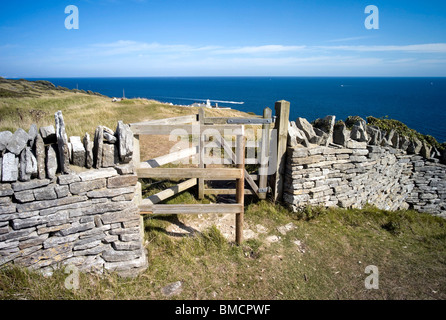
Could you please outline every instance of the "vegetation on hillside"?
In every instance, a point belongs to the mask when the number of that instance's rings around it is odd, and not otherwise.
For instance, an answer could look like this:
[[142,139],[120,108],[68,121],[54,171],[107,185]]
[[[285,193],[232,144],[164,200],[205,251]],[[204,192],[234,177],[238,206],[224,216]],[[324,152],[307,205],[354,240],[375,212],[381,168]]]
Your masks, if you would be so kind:
[[385,117],[379,118],[374,117],[370,115],[367,119],[368,125],[376,126],[381,129],[386,131],[387,133],[393,130],[400,135],[407,137],[410,139],[417,139],[421,141],[424,141],[430,145],[442,150],[446,147],[446,143],[440,144],[433,136],[429,135],[425,135],[420,133],[415,130],[410,128],[406,125],[400,121],[393,119],[389,119]]
[[[363,209],[333,209],[311,208],[299,214],[293,213],[278,205],[261,201],[249,204],[245,214],[246,226],[254,230],[260,224],[267,232],[238,246],[225,239],[215,226],[188,236],[173,236],[165,230],[171,223],[179,224],[187,218],[179,216],[147,217],[145,221],[145,236],[149,262],[149,269],[133,279],[121,279],[115,274],[98,275],[81,274],[79,290],[67,290],[64,285],[67,275],[61,270],[46,278],[37,273],[15,267],[0,270],[0,299],[260,299],[264,300],[277,299],[446,299],[446,227],[444,219],[411,211],[388,212],[371,207]],[[379,289],[366,289],[364,284],[367,276],[364,269],[369,265],[376,265],[379,271]],[[167,297],[162,294],[162,287],[177,281],[182,281],[182,291],[178,295]],[[291,222],[296,228],[284,234],[279,233],[278,228]],[[183,203],[194,197],[185,191],[176,201]],[[271,243],[265,240],[272,235],[281,236],[279,241]]]
[[[100,94],[90,93],[80,90],[71,90],[64,88],[56,87],[48,81],[42,81],[12,80],[0,79],[0,93],[4,92],[0,97],[0,131],[9,130],[13,132],[18,128],[22,128],[26,130],[35,122],[38,126],[54,125],[54,113],[60,109],[63,113],[68,136],[83,136],[86,132],[93,134],[97,125],[104,125],[114,130],[118,120],[122,120],[126,123],[133,123],[153,119],[157,119],[198,113],[198,108],[174,106],[147,99],[128,99],[113,103],[111,98]],[[206,115],[211,117],[226,116],[251,116],[240,111],[229,109],[206,109]]]

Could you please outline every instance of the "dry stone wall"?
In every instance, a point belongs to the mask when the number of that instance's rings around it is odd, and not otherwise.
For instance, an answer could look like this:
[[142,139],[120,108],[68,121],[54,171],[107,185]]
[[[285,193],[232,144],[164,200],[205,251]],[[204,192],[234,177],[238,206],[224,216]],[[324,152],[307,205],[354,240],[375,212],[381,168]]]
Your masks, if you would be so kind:
[[[59,112],[55,114],[56,130],[51,126],[39,129],[33,125],[28,133],[20,128],[14,134],[6,132],[0,133],[0,141],[2,166],[0,190],[0,266],[13,264],[50,273],[55,269],[67,265],[73,265],[84,271],[96,272],[115,271],[125,276],[131,276],[147,268],[147,260],[143,245],[143,232],[135,192],[139,184],[131,161],[132,145],[120,146],[120,141],[130,141],[133,135],[126,125],[119,121],[117,133],[100,126],[97,131],[111,135],[104,139],[95,134],[95,142],[91,142],[87,134],[83,142],[79,139],[71,137],[69,143],[66,137],[62,114]],[[100,154],[97,150],[103,150]]]
[[315,122],[321,129],[316,128],[303,118],[291,122],[289,128],[288,149],[283,200],[296,211],[308,205],[352,207],[361,207],[368,203],[387,210],[393,210],[413,208],[419,211],[446,217],[446,165],[440,163],[442,155],[423,143],[409,140],[394,133],[389,134],[367,126],[364,120],[359,118],[351,131],[346,128],[344,123],[336,126],[333,115]]

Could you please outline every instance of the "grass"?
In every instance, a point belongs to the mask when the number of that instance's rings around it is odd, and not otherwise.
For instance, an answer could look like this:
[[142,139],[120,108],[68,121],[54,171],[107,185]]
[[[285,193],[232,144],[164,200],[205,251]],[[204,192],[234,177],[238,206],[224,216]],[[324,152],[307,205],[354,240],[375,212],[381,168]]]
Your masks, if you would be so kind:
[[[170,299],[422,299],[446,299],[446,227],[444,219],[411,211],[388,212],[371,207],[359,210],[311,208],[312,213],[293,213],[283,207],[263,201],[248,204],[245,214],[246,223],[249,227],[260,223],[269,231],[252,240],[245,241],[241,247],[226,240],[215,226],[193,236],[172,238],[166,231],[166,227],[178,217],[145,218],[145,234],[149,263],[149,269],[134,279],[123,279],[112,273],[101,277],[81,273],[80,288],[76,291],[65,289],[64,282],[67,275],[60,271],[48,278],[33,272],[14,267],[0,271],[0,298],[5,299],[166,299],[161,292],[161,288],[174,281],[183,281],[182,293]],[[379,270],[379,290],[369,290],[364,287],[366,265],[376,265]],[[297,227],[283,236],[278,233],[277,228],[291,222]],[[196,201],[190,193],[184,192],[171,202],[181,202]],[[268,244],[265,240],[269,235],[281,235],[279,242]],[[300,248],[295,243],[296,239],[302,243]]]

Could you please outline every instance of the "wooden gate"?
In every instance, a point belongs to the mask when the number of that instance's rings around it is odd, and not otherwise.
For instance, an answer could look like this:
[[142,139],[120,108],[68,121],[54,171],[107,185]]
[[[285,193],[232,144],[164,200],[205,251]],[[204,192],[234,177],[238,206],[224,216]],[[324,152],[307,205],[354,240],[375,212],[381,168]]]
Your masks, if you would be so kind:
[[[174,186],[142,200],[141,184],[139,184],[137,199],[141,214],[194,214],[217,213],[232,213],[236,215],[236,243],[240,244],[243,240],[244,194],[252,194],[257,196],[261,199],[265,199],[270,188],[267,186],[270,148],[270,128],[274,121],[269,108],[264,109],[263,118],[205,118],[205,108],[200,108],[198,114],[194,115],[163,119],[130,124],[131,129],[134,135],[134,149],[133,160],[138,178],[189,179]],[[180,134],[198,138],[198,145],[186,148],[146,161],[140,161],[140,151],[139,136],[144,135],[170,135],[175,132]],[[198,186],[198,198],[202,199],[205,194],[236,194],[236,204],[158,204],[162,201],[194,186]],[[258,174],[249,174],[245,168],[245,149],[246,145],[245,130],[245,124],[262,125],[261,141],[254,141],[255,145],[250,147],[258,148],[259,156],[256,161],[259,168]],[[221,148],[232,163],[231,167],[227,166],[219,168],[207,167],[205,160],[206,148],[209,143],[209,132],[218,133],[218,138],[212,141],[213,145]],[[159,168],[163,165],[191,157],[198,157],[198,168]],[[213,189],[205,187],[205,180],[236,180],[236,189]],[[236,143],[234,152],[232,140],[228,141],[228,131]],[[245,188],[245,179],[251,190]],[[273,193],[277,188],[273,184]],[[288,119],[287,118],[286,131],[288,127]],[[278,110],[276,102],[276,115]]]

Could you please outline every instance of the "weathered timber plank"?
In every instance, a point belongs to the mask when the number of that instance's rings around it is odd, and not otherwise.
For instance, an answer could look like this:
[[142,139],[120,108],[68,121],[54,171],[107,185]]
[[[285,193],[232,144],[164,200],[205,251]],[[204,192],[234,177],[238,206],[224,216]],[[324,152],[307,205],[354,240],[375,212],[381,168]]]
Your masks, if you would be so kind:
[[210,135],[217,133],[221,135],[235,135],[241,132],[243,125],[200,125],[196,124],[192,125],[157,125],[143,125],[135,124],[130,128],[134,134],[143,135],[168,135],[173,134],[177,136],[180,135],[186,135],[190,134],[197,135],[204,133]]
[[185,124],[197,122],[197,116],[195,113],[194,115],[190,115],[177,117],[167,118],[147,121],[135,123],[130,124],[131,128],[132,126],[151,125],[172,125]]
[[231,213],[236,214],[243,211],[243,205],[239,204],[171,204],[157,204],[150,206],[145,206],[143,209],[145,210],[140,210],[140,214],[194,214],[227,213]]
[[[263,189],[267,187],[268,169],[270,145],[270,124],[263,124],[262,129],[262,134],[260,152],[260,165],[259,172],[258,187]],[[263,118],[271,118],[272,114],[272,110],[268,107],[263,110]],[[266,199],[266,193],[260,193],[259,196],[260,199]]]
[[208,180],[224,180],[239,179],[242,175],[242,169],[234,168],[140,168],[136,170],[138,178],[170,178],[174,179],[191,178],[202,178]]
[[198,183],[196,178],[192,178],[177,185],[164,190],[156,194],[150,196],[142,200],[140,206],[140,210],[146,210],[143,208],[146,208],[169,198],[194,186]]
[[[204,192],[204,194],[211,195],[209,194],[220,195],[235,195],[236,193],[236,189],[205,189]],[[254,194],[252,190],[246,189],[244,191],[245,196],[246,195],[252,195]]]
[[192,156],[198,153],[198,148],[197,146],[181,150],[165,155],[152,159],[145,161],[140,163],[140,168],[154,168],[176,161]]

